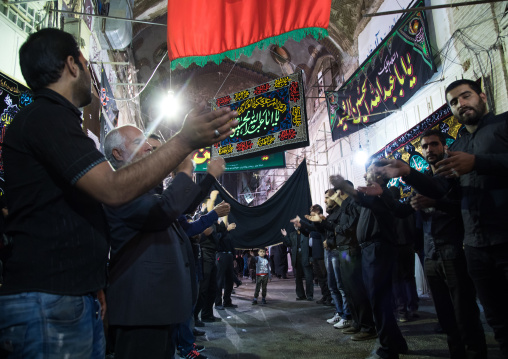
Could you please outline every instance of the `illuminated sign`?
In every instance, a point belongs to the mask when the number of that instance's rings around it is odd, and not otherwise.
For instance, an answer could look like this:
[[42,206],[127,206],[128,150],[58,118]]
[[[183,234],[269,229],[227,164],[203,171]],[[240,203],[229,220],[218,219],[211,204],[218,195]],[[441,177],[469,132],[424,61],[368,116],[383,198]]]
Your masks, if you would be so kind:
[[[279,153],[274,153],[236,161],[226,163],[226,172],[254,171],[277,168],[284,168],[286,165],[284,152],[277,152]],[[206,172],[207,168],[207,163],[209,162],[211,155],[211,148],[204,149],[201,149],[195,152],[192,157],[196,165],[195,172]]]
[[270,82],[216,99],[212,100],[212,108],[216,109],[227,106],[238,112],[239,123],[233,135],[212,147],[212,156],[221,156],[227,161],[234,161],[306,146],[309,144],[305,105],[305,99],[301,73],[299,72]]

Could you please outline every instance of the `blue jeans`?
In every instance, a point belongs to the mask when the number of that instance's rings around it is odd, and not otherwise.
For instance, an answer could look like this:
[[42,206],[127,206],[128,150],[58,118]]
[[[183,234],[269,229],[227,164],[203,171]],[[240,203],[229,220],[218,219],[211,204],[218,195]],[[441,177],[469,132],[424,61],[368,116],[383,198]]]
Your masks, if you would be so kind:
[[27,292],[18,294],[0,296],[0,354],[5,353],[9,354],[9,359],[27,358],[40,359],[62,358],[93,359],[103,359],[105,355],[105,341],[99,301],[91,295],[81,296],[66,296],[36,292]]
[[343,284],[342,283],[340,271],[340,265],[339,261],[340,253],[338,250],[331,250],[327,252],[327,260],[328,286],[332,296],[337,313],[343,318],[348,320],[352,320],[351,314],[349,309]]

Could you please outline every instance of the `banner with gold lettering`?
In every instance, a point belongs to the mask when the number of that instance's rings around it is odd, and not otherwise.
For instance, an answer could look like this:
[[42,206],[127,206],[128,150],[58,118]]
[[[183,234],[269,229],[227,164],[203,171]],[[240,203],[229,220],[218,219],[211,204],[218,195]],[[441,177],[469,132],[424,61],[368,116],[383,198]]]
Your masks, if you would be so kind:
[[[279,153],[268,154],[251,158],[226,163],[226,172],[232,172],[253,171],[277,168],[282,168],[286,167],[285,158],[285,152],[277,152]],[[196,164],[195,172],[206,172],[208,163],[211,157],[211,147],[197,150],[193,153],[192,158]]]
[[308,130],[305,106],[305,99],[301,71],[294,74],[251,88],[216,99],[211,100],[212,108],[216,109],[227,106],[234,110],[238,111],[239,124],[232,135],[228,138],[212,146],[212,157],[221,156],[227,161],[233,161],[306,146],[309,144]]
[[0,196],[3,196],[4,178],[4,173],[1,144],[2,145],[6,130],[19,110],[31,103],[33,100],[32,94],[28,88],[22,85],[0,72],[0,112],[1,116],[0,125]]
[[[465,131],[465,127],[456,120],[447,104],[445,104],[429,116],[405,133],[401,135],[371,156],[370,164],[374,160],[384,158],[402,160],[418,171],[424,173],[430,171],[430,166],[425,159],[422,153],[420,141],[420,137],[423,132],[429,129],[439,129],[446,137],[446,143],[449,147],[461,133]],[[409,196],[411,192],[411,187],[407,185],[400,177],[389,180],[388,187],[399,187],[402,201]]]
[[[426,16],[424,10],[410,13],[400,18],[390,33],[339,90],[326,93],[332,137],[333,141],[351,134],[386,117],[392,112],[397,110],[415,94],[435,72],[428,35]],[[415,7],[423,6],[424,1],[416,1]]]

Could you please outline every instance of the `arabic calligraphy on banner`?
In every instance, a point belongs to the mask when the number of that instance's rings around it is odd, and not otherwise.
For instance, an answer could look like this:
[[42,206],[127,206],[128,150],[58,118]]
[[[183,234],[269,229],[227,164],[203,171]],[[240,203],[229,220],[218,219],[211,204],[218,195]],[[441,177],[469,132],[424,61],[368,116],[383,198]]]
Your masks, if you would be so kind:
[[29,89],[1,73],[0,74],[0,196],[3,196],[4,172],[2,154],[2,145],[6,130],[11,123],[14,117],[19,111],[21,109],[29,104],[33,101],[33,96]]
[[[252,171],[277,168],[284,168],[286,165],[284,152],[279,152],[260,156],[226,163],[226,172],[231,172]],[[196,164],[195,172],[206,172],[208,163],[211,157],[211,147],[197,150],[192,156],[192,158]]]
[[233,161],[306,146],[309,144],[305,105],[305,99],[301,73],[296,73],[264,84],[222,97],[211,101],[213,110],[226,106],[238,112],[239,124],[232,135],[228,138],[212,146],[212,156],[221,156],[227,161]]
[[[438,129],[446,135],[446,142],[449,147],[465,128],[456,120],[447,104],[445,104],[429,116],[405,133],[398,137],[383,148],[371,156],[372,160],[384,158],[402,160],[418,171],[424,173],[430,171],[430,166],[425,159],[422,153],[420,141],[421,134],[428,129]],[[389,180],[388,187],[397,187],[400,189],[401,201],[410,196],[411,188],[400,177]]]
[[[427,31],[425,12],[409,13],[400,19],[392,31],[371,55],[347,81],[338,91],[327,92],[326,96],[333,140],[350,135],[363,127],[374,123],[384,118],[407,102],[425,83],[433,74],[435,69],[432,59]],[[423,3],[419,1],[415,6],[419,6]]]

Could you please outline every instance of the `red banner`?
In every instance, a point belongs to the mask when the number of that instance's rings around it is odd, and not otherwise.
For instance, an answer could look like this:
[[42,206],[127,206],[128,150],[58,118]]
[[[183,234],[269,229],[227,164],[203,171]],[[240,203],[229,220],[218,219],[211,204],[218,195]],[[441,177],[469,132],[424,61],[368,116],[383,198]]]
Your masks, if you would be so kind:
[[234,59],[244,52],[248,57],[256,46],[260,48],[265,45],[274,43],[282,46],[286,39],[292,38],[297,41],[310,34],[316,37],[321,37],[329,35],[326,30],[329,23],[331,4],[331,0],[211,0],[168,0],[167,36],[168,52],[173,68],[178,64],[186,67],[193,63],[203,66],[209,61],[214,61],[218,63],[226,56]]

